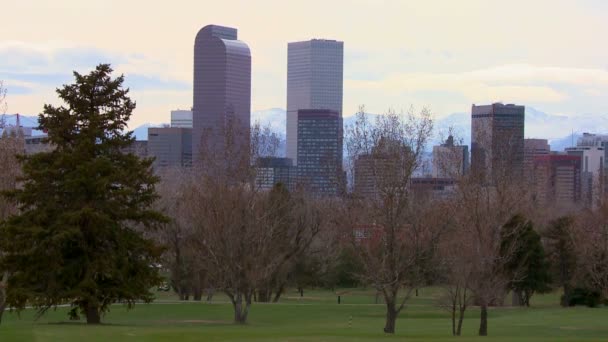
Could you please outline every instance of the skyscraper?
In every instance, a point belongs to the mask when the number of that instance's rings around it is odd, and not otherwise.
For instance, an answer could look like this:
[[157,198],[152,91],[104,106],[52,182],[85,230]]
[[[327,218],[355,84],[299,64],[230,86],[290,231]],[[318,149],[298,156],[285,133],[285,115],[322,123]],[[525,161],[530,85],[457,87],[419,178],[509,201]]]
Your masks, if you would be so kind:
[[512,104],[504,105],[500,103],[495,103],[490,105],[472,106],[471,165],[471,170],[484,176],[486,181],[491,182],[497,176],[515,177],[522,177],[524,164],[524,131],[525,107]]
[[287,142],[286,151],[287,157],[292,159],[297,166],[298,162],[298,109],[323,109],[335,111],[342,117],[343,93],[343,42],[334,40],[315,39],[308,41],[288,43],[287,109],[287,127],[286,136]]
[[299,110],[297,114],[298,144],[297,156],[300,162],[297,166],[298,182],[316,194],[333,196],[338,195],[344,190],[344,176],[342,168],[343,144],[343,122],[339,112],[328,110]]
[[223,142],[222,136],[228,122],[234,122],[238,128],[242,130],[248,139],[250,126],[251,94],[251,57],[249,47],[244,42],[237,40],[237,29],[214,25],[209,25],[202,28],[195,37],[194,52],[193,107],[193,155],[195,160],[199,159],[201,144],[204,137],[204,142],[217,153],[221,153]]

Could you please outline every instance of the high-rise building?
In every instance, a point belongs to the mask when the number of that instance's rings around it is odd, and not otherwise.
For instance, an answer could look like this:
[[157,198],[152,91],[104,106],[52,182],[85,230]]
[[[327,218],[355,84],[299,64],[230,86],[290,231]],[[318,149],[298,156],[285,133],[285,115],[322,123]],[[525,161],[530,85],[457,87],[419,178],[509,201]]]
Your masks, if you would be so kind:
[[533,181],[535,172],[534,171],[534,163],[535,157],[539,156],[550,155],[550,146],[546,139],[524,139],[524,175],[526,180]]
[[581,157],[576,155],[556,154],[544,154],[533,157],[534,179],[534,188],[537,201],[542,205],[553,205],[565,209],[576,205],[581,199]]
[[298,144],[297,157],[300,162],[297,166],[298,178],[298,183],[318,195],[338,195],[344,191],[344,183],[345,179],[342,166],[343,148],[343,124],[341,114],[337,111],[313,109],[302,109],[297,112]]
[[286,153],[287,157],[293,159],[295,165],[299,164],[298,155],[298,110],[305,109],[323,109],[335,111],[342,117],[343,95],[343,42],[334,40],[314,39],[309,41],[294,42],[288,44],[287,86],[287,110]]
[[525,107],[512,104],[495,103],[490,105],[472,106],[472,116],[471,169],[475,172],[484,176],[485,181],[492,182],[494,177],[502,176],[519,178],[523,176],[524,152],[524,133]]
[[604,173],[605,175],[604,162],[605,154],[604,147],[598,146],[578,146],[574,147],[566,148],[566,154],[573,156],[578,156],[581,160],[581,165],[580,169],[581,173],[581,195],[583,204],[589,207],[595,207],[600,197],[604,195]]
[[223,135],[228,129],[227,124],[233,125],[230,130],[237,128],[242,131],[240,135],[247,140],[242,142],[248,144],[249,140],[251,101],[251,57],[249,47],[243,42],[237,39],[237,29],[214,25],[209,25],[202,28],[195,37],[194,52],[193,109],[192,151],[196,161],[199,157],[202,142],[216,153],[220,153],[224,147]]
[[469,168],[469,150],[467,145],[455,145],[453,136],[450,135],[444,144],[433,147],[433,162],[432,175],[436,178],[453,178],[457,176],[461,176],[467,173]]
[[296,169],[293,165],[292,160],[288,158],[264,157],[256,159],[256,186],[261,190],[270,190],[278,183],[282,183],[288,190],[292,191],[295,187],[297,174]]
[[192,121],[193,123],[193,115],[191,110],[183,110],[177,109],[179,110],[171,110],[171,127],[184,128],[192,128],[193,126]]
[[405,177],[406,167],[408,163],[408,158],[412,158],[411,151],[408,147],[404,146],[401,142],[385,138],[381,138],[369,153],[359,155],[355,161],[354,170],[354,193],[358,196],[369,198],[377,198],[385,189],[392,189],[404,186],[403,181]]
[[148,145],[147,143],[148,156],[155,158],[153,165],[154,169],[158,172],[165,168],[173,168],[190,167],[192,164],[192,128],[160,127],[156,128],[150,127],[148,130]]

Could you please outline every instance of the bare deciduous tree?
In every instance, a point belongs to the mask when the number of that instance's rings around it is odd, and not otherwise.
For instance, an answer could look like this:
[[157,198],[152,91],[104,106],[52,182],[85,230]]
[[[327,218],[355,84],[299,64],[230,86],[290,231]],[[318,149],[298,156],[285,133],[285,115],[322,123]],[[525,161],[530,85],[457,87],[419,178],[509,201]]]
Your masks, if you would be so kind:
[[289,193],[284,187],[276,186],[271,192],[262,192],[254,185],[255,171],[251,164],[257,157],[266,154],[269,149],[263,145],[266,140],[273,144],[273,140],[255,136],[261,132],[264,136],[264,130],[252,130],[252,140],[242,138],[248,134],[239,130],[239,125],[228,122],[222,135],[224,139],[221,150],[202,144],[199,167],[193,170],[192,180],[183,193],[182,201],[186,205],[185,214],[192,230],[192,242],[198,252],[197,260],[204,270],[208,280],[216,290],[224,291],[233,304],[235,323],[245,324],[256,289],[267,286],[287,262],[307,248],[319,230],[323,220],[319,206],[301,193]]
[[[384,332],[394,334],[397,317],[416,288],[423,284],[424,278],[422,267],[432,253],[437,238],[435,226],[423,218],[428,209],[424,201],[416,201],[411,197],[410,184],[413,172],[421,165],[422,155],[432,130],[433,124],[429,110],[424,109],[418,114],[411,108],[407,114],[398,114],[392,111],[377,118],[376,122],[371,123],[362,106],[354,126],[347,128],[345,141],[347,148],[351,175],[355,180],[354,194],[346,200],[340,212],[339,221],[345,227],[346,233],[363,267],[360,277],[364,282],[371,285],[383,295],[386,306],[386,320]],[[363,181],[366,185],[360,186]]]
[[[502,228],[512,216],[526,208],[527,192],[521,181],[521,172],[517,168],[518,151],[514,151],[509,142],[503,145],[495,144],[491,153],[492,166],[487,168],[478,165],[465,175],[455,175],[457,185],[450,201],[449,213],[452,219],[454,237],[451,233],[445,237],[452,240],[454,253],[448,269],[453,282],[450,287],[454,292],[454,287],[460,288],[464,283],[481,309],[479,335],[484,336],[488,334],[488,307],[502,302],[506,293],[508,285],[513,279],[514,275],[503,272],[504,266],[513,255],[515,246],[500,246],[504,237]],[[512,227],[512,234],[517,233],[517,227]],[[504,141],[511,142],[510,138]]]

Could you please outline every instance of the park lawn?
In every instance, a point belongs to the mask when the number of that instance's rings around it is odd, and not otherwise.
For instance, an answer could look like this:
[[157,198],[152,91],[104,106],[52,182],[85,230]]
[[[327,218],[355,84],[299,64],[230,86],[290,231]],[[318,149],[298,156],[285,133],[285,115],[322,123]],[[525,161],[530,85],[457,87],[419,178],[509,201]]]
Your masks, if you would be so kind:
[[[337,304],[336,292],[329,291],[307,291],[302,299],[296,291],[291,291],[277,304],[253,304],[247,326],[232,325],[232,308],[224,296],[216,295],[211,303],[178,302],[170,293],[160,294],[157,302],[153,304],[139,304],[129,312],[122,306],[116,306],[104,317],[102,326],[87,326],[82,323],[68,322],[66,308],[59,308],[34,321],[34,310],[25,310],[20,317],[13,313],[6,313],[0,329],[0,341],[194,341],[371,341],[384,340],[453,341],[450,331],[451,327],[448,313],[436,306],[439,289],[422,289],[418,297],[414,297],[398,319],[396,336],[387,336],[382,331],[384,320],[384,306],[375,304],[374,291],[357,289],[352,290],[338,290],[341,296],[341,304]],[[479,321],[479,311],[473,307],[468,313],[464,323],[463,336],[458,341],[480,340],[495,341],[608,341],[608,308],[562,308],[557,305],[559,294],[549,294],[533,298],[533,308],[515,308],[507,307],[491,309],[489,319],[489,338],[475,337]]]

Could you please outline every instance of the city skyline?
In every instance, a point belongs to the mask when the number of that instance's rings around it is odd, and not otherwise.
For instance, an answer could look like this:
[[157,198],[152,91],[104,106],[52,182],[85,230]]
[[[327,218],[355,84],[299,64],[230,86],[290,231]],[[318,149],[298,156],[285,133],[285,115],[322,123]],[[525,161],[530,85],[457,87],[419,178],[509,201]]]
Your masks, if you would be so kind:
[[[555,114],[608,113],[608,105],[602,95],[608,91],[607,47],[597,43],[596,34],[608,30],[608,24],[603,19],[608,12],[608,6],[601,1],[564,2],[539,1],[535,2],[466,1],[455,3],[386,1],[381,6],[369,1],[327,3],[314,1],[285,4],[272,1],[251,3],[239,2],[239,12],[227,5],[186,3],[181,6],[162,4],[157,8],[147,10],[144,18],[132,23],[132,14],[141,7],[137,2],[121,4],[122,12],[109,11],[115,3],[50,3],[27,1],[6,3],[5,38],[0,43],[0,55],[3,61],[0,74],[8,90],[8,113],[37,114],[46,102],[53,103],[55,86],[69,81],[72,69],[84,73],[100,62],[111,62],[118,72],[124,72],[138,106],[131,127],[147,122],[166,122],[166,115],[171,109],[192,107],[192,37],[200,27],[214,23],[239,28],[240,38],[248,43],[252,51],[252,110],[285,106],[287,42],[324,37],[344,41],[344,116],[352,115],[360,104],[365,104],[370,112],[381,113],[390,108],[397,109],[428,105],[438,117],[467,110],[472,103],[521,103]],[[103,28],[92,25],[77,25],[83,29],[73,30],[74,25],[99,19],[134,24]],[[495,25],[496,17],[507,19],[515,25]],[[316,25],[304,25],[314,13]],[[549,6],[552,12],[548,17],[545,11]],[[259,25],[267,21],[273,25]]]

